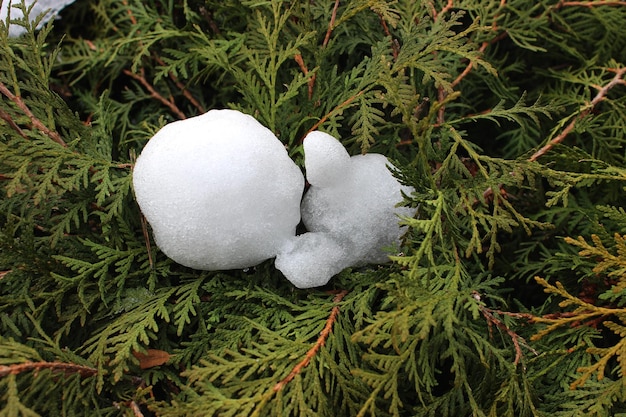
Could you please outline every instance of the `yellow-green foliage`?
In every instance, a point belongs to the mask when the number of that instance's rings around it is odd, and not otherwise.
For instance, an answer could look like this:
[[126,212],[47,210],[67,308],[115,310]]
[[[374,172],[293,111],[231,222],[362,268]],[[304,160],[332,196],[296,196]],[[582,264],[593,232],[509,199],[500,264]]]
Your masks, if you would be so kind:
[[558,313],[553,317],[535,317],[532,321],[548,325],[532,336],[532,340],[538,340],[563,326],[588,326],[591,322],[596,326],[601,325],[614,334],[615,340],[607,346],[597,346],[608,344],[606,339],[591,344],[585,351],[594,357],[589,365],[581,366],[577,370],[581,375],[570,384],[572,389],[583,386],[588,379],[594,375],[598,381],[603,380],[608,367],[612,368],[608,362],[615,359],[618,365],[615,370],[619,379],[614,383],[623,384],[626,380],[626,308],[621,307],[624,303],[624,290],[626,286],[626,248],[625,237],[616,232],[612,248],[607,248],[598,235],[592,234],[590,244],[582,236],[576,239],[565,238],[566,242],[580,248],[579,256],[590,258],[595,265],[591,271],[595,276],[609,281],[607,289],[591,303],[569,293],[558,280],[555,285],[549,284],[545,279],[537,277],[536,281],[545,288],[545,292],[557,295],[564,299],[557,304],[566,311]]

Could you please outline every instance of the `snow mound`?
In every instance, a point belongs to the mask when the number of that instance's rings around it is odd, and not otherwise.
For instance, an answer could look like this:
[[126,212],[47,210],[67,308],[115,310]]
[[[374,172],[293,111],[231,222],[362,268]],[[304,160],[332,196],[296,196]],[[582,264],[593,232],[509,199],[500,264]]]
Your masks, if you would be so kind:
[[[337,139],[323,132],[312,132],[304,139],[305,165],[310,188],[301,202],[304,178],[300,170],[289,157],[283,145],[271,132],[252,117],[233,110],[211,110],[203,115],[165,125],[147,144],[136,162],[133,173],[133,183],[137,202],[152,228],[157,245],[169,257],[182,265],[203,270],[243,269],[276,256],[275,266],[298,288],[310,288],[324,285],[335,275],[348,267],[371,263],[382,263],[388,260],[387,249],[398,245],[404,229],[399,226],[400,216],[414,216],[414,209],[396,206],[402,199],[402,193],[411,193],[413,188],[401,185],[392,175],[389,161],[383,155],[371,154],[351,157]],[[308,232],[296,237],[295,232],[301,216]]]
[[275,256],[280,248],[295,235],[295,229],[300,220],[300,201],[305,181],[300,170],[289,157],[283,145],[271,132],[252,117],[233,110],[212,110],[202,115],[166,125],[145,146],[134,167],[133,181],[137,202],[153,230],[156,243],[165,254],[180,264],[197,269],[210,270],[235,269],[250,267]]
[[[399,226],[400,216],[412,217],[416,210],[406,207],[396,207],[402,200],[402,193],[409,194],[415,190],[411,187],[401,185],[390,171],[391,164],[385,156],[378,154],[371,154],[349,157],[345,149],[338,140],[327,134],[313,131],[304,140],[306,177],[311,186],[303,198],[301,210],[302,219],[309,233],[298,237],[298,245],[278,255],[276,266],[296,287],[303,288],[325,285],[332,276],[347,267],[373,263],[383,263],[388,261],[388,254],[385,250],[399,245],[404,229]],[[308,234],[317,236],[306,239]]]

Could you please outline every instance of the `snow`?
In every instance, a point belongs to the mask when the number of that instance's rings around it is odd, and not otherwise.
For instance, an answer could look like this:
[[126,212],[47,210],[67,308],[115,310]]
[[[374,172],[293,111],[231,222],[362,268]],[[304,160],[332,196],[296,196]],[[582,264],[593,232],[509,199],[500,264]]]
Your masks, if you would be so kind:
[[211,110],[203,115],[165,125],[145,146],[134,167],[133,180],[137,202],[153,230],[156,243],[165,254],[180,264],[197,269],[210,270],[237,269],[253,266],[275,256],[288,239],[294,238],[296,227],[300,220],[300,201],[304,184],[303,175],[274,134],[250,116],[233,110]]
[[[383,263],[388,261],[388,249],[398,246],[404,230],[399,226],[400,216],[412,217],[416,210],[405,207],[395,207],[402,199],[402,193],[409,194],[414,190],[410,187],[401,185],[390,171],[391,164],[384,155],[376,154],[359,155],[346,158],[348,154],[339,141],[327,134],[313,131],[304,140],[306,178],[311,185],[302,202],[302,219],[309,232],[301,237],[297,247],[277,257],[276,266],[296,287],[306,288],[324,285],[337,273],[347,267],[373,263]],[[305,239],[308,234],[316,235],[315,239]]]
[[[350,156],[338,140],[324,132],[312,132],[304,139],[305,167],[310,187],[302,200],[304,177],[275,135],[250,116],[233,110],[211,110],[207,114],[165,125],[145,146],[134,167],[133,181],[137,202],[152,228],[157,245],[170,258],[185,266],[206,270],[244,269],[276,256],[275,265],[292,284],[301,289],[325,285],[332,277],[348,267],[388,261],[388,249],[398,245],[404,230],[399,226],[400,216],[414,216],[414,209],[397,206],[404,193],[410,194],[414,189],[400,184],[390,171],[391,163],[381,154]],[[309,232],[296,236],[296,227],[301,219]]]
[[[76,0],[39,0],[35,2],[35,0],[26,0],[25,3],[27,7],[33,5],[30,13],[29,14],[30,20],[33,21],[42,13],[46,13],[45,18],[39,23],[38,28],[40,28],[49,20],[57,15],[59,11],[69,4],[73,3]],[[0,20],[5,21],[11,4],[16,5],[21,4],[21,0],[3,0],[0,10]],[[25,32],[24,28],[15,24],[11,24],[9,27],[9,36],[14,37],[21,35]],[[23,14],[20,9],[13,7],[10,9],[11,15],[11,19],[23,18]]]

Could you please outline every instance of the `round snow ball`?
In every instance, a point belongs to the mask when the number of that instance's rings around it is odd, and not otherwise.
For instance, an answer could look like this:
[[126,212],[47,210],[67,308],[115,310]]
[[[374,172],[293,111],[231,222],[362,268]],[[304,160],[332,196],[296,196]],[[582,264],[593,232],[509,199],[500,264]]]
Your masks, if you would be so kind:
[[197,269],[210,270],[237,269],[253,266],[276,255],[285,242],[293,237],[300,218],[300,201],[305,181],[300,170],[289,157],[283,145],[272,132],[250,116],[234,110],[212,110],[202,115],[166,125],[148,142],[134,165],[133,183],[138,204],[153,230],[156,243],[165,254],[180,264]]

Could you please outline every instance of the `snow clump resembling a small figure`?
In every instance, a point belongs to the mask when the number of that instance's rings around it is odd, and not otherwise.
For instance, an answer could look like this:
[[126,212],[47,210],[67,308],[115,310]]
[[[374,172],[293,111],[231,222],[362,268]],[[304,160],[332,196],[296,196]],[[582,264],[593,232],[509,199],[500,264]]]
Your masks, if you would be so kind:
[[[137,202],[152,228],[157,245],[169,257],[182,265],[203,270],[240,269],[256,265],[276,256],[276,266],[298,289],[325,285],[331,277],[347,267],[388,261],[388,256],[384,249],[398,244],[403,231],[399,224],[400,216],[414,216],[414,209],[396,206],[404,193],[411,193],[413,188],[401,185],[391,174],[387,157],[375,154],[350,157],[340,142],[326,133],[312,132],[304,139],[305,165],[310,188],[301,203],[304,177],[275,135],[252,117],[233,110],[211,110],[206,114],[165,125],[145,146],[134,167],[133,181]],[[296,237],[295,232],[301,216],[308,232]]]
[[383,263],[389,260],[386,248],[397,246],[404,231],[399,225],[402,216],[411,218],[415,213],[415,209],[397,206],[402,199],[402,193],[409,195],[415,189],[400,184],[390,171],[391,164],[385,156],[378,154],[369,154],[350,157],[346,150],[337,139],[325,133],[316,131],[308,134],[304,141],[306,177],[311,186],[304,197],[301,210],[303,222],[309,232],[295,237],[289,248],[277,256],[276,266],[296,287],[305,288],[325,285],[331,277],[347,267],[373,263]]

